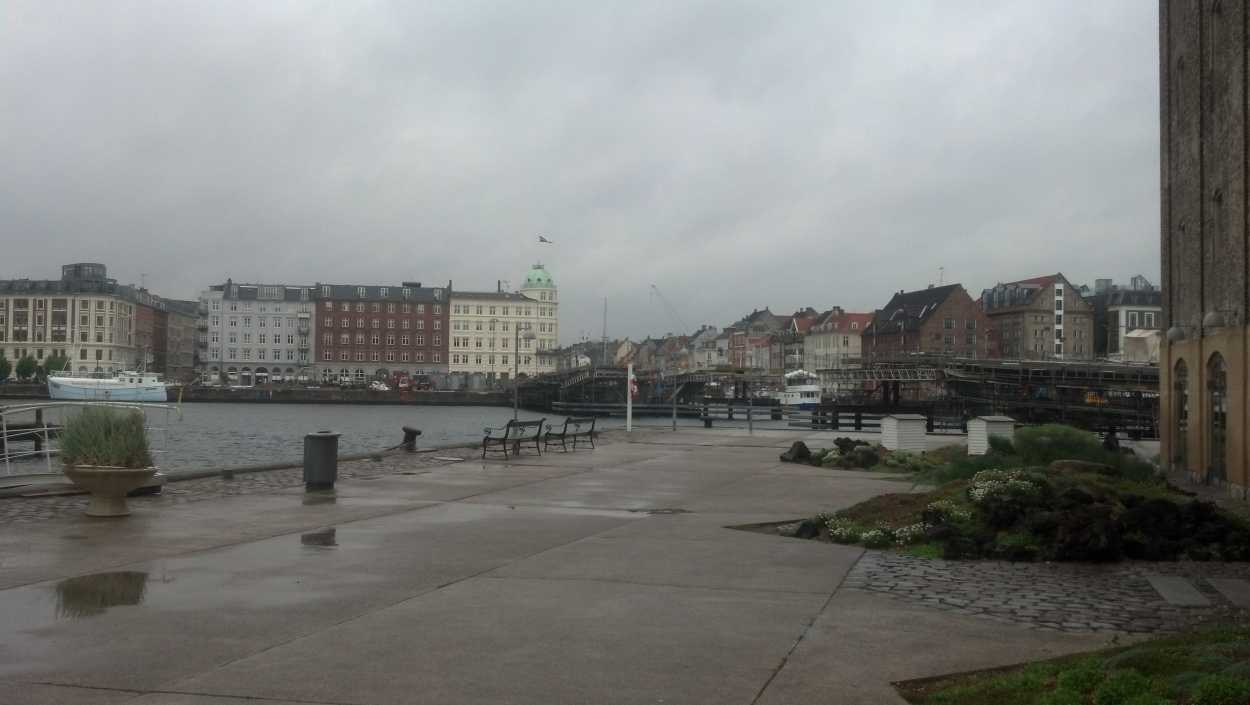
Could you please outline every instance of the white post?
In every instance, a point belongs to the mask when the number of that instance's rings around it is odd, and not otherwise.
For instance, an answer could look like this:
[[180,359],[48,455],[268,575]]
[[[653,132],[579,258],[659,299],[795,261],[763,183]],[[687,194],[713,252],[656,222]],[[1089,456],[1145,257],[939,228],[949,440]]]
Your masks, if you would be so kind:
[[633,365],[631,361],[627,368],[627,382],[626,386],[627,406],[627,410],[626,427],[627,433],[632,433],[632,392],[634,376]]

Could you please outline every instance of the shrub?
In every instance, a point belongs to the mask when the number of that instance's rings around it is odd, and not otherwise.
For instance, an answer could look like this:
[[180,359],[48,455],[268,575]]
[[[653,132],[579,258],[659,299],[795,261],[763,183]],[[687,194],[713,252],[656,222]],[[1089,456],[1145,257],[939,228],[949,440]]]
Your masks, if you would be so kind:
[[1153,693],[1142,693],[1125,701],[1125,705],[1172,705],[1172,701],[1168,699]]
[[1037,705],[1083,705],[1085,701],[1083,696],[1076,692],[1065,689],[1059,689],[1042,695],[1036,700]]
[[1190,702],[1194,705],[1243,705],[1250,700],[1250,681],[1243,680],[1222,674],[1212,674],[1204,677],[1196,683],[1190,697]]
[[1093,701],[1095,705],[1125,705],[1133,699],[1143,695],[1150,695],[1150,680],[1135,670],[1123,670],[1112,673],[1095,691]]
[[991,435],[988,440],[990,452],[1008,456],[1012,456],[1016,455],[1016,449],[1013,441],[1010,437],[999,435]]
[[1100,664],[1097,659],[1091,658],[1081,662],[1059,673],[1056,681],[1060,690],[1067,690],[1083,694],[1091,691],[1101,683],[1104,677]]
[[870,445],[867,441],[848,438],[850,437],[839,437],[834,439],[834,443],[835,447],[841,454],[845,455],[851,453],[857,447]]
[[860,541],[867,547],[872,548],[880,548],[888,546],[894,542],[893,532],[886,528],[882,527],[864,532],[860,537]]
[[1026,464],[1045,465],[1055,460],[1072,459],[1099,462],[1105,461],[1108,452],[1103,448],[1099,439],[1095,434],[1060,424],[1044,424],[1046,425],[1024,427],[1016,431],[1013,443],[1020,456]]
[[88,465],[133,468],[144,468],[153,465],[148,446],[144,415],[139,411],[115,409],[106,407],[87,407],[66,422],[60,434],[60,455],[65,465]]

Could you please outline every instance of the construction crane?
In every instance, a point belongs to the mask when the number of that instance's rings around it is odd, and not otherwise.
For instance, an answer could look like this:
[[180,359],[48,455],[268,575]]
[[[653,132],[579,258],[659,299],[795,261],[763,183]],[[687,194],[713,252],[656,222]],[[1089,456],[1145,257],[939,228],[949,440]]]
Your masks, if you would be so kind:
[[678,326],[678,335],[686,334],[689,330],[685,322],[655,284],[651,284],[650,289],[653,297],[658,298],[665,308],[670,317]]

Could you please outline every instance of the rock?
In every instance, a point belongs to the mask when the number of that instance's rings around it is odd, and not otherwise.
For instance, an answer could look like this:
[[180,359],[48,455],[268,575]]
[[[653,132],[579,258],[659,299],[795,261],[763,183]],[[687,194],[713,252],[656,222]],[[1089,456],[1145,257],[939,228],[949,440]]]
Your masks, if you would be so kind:
[[1048,467],[1049,471],[1055,473],[1091,473],[1109,476],[1116,476],[1120,473],[1118,469],[1110,465],[1095,462],[1073,459],[1060,459],[1052,462]]
[[784,452],[780,456],[780,460],[784,462],[807,462],[811,457],[811,452],[803,441],[795,441],[792,445],[790,449]]
[[794,537],[802,539],[811,539],[817,537],[820,532],[821,524],[815,520],[809,519],[804,519],[798,526],[793,535]]

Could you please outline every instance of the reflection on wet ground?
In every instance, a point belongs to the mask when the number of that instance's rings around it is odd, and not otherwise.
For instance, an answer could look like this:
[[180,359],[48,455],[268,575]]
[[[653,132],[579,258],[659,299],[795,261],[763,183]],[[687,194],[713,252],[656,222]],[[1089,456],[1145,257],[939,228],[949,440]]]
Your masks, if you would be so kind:
[[336,528],[331,527],[312,532],[302,534],[300,538],[302,545],[309,546],[316,546],[331,547],[337,545],[336,536]]
[[307,492],[303,495],[302,504],[306,506],[329,504],[336,504],[337,497],[333,490],[330,491],[313,491]]
[[63,580],[55,584],[57,617],[75,619],[103,614],[108,608],[121,605],[137,605],[143,602],[149,573],[134,571],[118,571],[79,576]]

